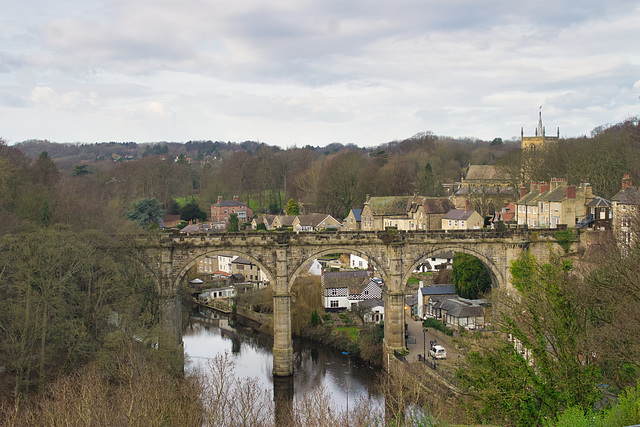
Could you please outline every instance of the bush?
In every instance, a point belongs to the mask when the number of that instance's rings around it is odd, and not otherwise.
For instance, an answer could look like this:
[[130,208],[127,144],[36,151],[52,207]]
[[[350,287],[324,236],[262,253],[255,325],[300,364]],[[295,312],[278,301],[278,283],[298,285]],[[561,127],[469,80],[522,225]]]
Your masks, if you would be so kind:
[[423,327],[428,328],[432,328],[440,331],[444,333],[449,336],[453,336],[453,330],[452,330],[442,323],[432,318],[427,318],[423,323]]

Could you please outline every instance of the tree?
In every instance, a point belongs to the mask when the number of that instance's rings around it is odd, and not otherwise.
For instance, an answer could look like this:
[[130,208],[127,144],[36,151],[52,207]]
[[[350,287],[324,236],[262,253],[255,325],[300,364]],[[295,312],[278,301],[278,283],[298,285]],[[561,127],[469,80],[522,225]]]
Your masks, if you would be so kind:
[[192,201],[187,203],[181,208],[180,213],[180,219],[188,222],[194,220],[198,220],[202,221],[206,220],[207,216],[206,212],[203,211],[195,201]]
[[[482,350],[468,353],[466,365],[457,372],[462,385],[468,387],[475,400],[477,419],[500,425],[542,425],[546,420],[553,419],[565,409],[574,406],[587,410],[601,397],[596,386],[601,380],[594,356],[600,349],[592,348],[589,342],[594,311],[580,301],[583,290],[578,276],[569,260],[552,255],[549,263],[539,264],[527,251],[520,258],[512,263],[511,271],[514,285],[519,291],[518,296],[504,292],[494,299],[494,323],[503,333],[483,343],[475,342],[474,348]],[[503,339],[506,334],[511,341]]]
[[474,299],[491,289],[491,279],[487,270],[480,260],[470,255],[463,253],[456,253],[454,257],[451,276],[457,294],[464,298]]
[[131,220],[136,222],[140,225],[145,227],[150,225],[156,223],[159,218],[161,218],[164,212],[159,201],[154,198],[144,198],[136,200],[132,205],[132,210],[126,212],[126,217]]
[[289,199],[285,207],[285,211],[286,215],[299,215],[300,211],[299,206],[293,198],[292,198],[290,199]]
[[236,232],[239,231],[239,222],[238,215],[234,213],[231,213],[229,217],[229,227],[228,231],[232,232]]
[[80,164],[79,165],[75,165],[72,174],[72,176],[82,176],[94,173],[86,169],[88,165]]

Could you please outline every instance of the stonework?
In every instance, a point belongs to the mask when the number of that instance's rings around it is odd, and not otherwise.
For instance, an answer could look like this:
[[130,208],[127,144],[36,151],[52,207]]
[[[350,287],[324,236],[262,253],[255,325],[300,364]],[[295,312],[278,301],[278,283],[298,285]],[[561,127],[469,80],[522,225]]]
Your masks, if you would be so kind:
[[[352,253],[366,259],[375,269],[386,285],[385,300],[385,351],[390,354],[405,347],[404,334],[404,298],[407,291],[407,281],[417,266],[435,254],[445,252],[462,252],[476,257],[488,268],[495,288],[512,289],[508,271],[511,261],[517,259],[523,250],[530,249],[539,260],[546,260],[555,239],[555,232],[538,231],[533,241],[526,229],[510,229],[500,233],[496,231],[412,232],[384,231],[366,232],[289,233],[285,232],[261,233],[225,233],[195,236],[166,234],[158,244],[146,248],[147,264],[156,277],[159,295],[166,301],[163,307],[163,320],[167,328],[171,328],[180,340],[181,326],[176,320],[179,313],[178,289],[189,271],[202,257],[229,254],[241,256],[255,263],[265,274],[274,287],[274,376],[287,376],[293,373],[293,358],[291,336],[291,286],[297,277],[307,271],[314,259],[333,253]],[[562,250],[555,244],[555,251]]]

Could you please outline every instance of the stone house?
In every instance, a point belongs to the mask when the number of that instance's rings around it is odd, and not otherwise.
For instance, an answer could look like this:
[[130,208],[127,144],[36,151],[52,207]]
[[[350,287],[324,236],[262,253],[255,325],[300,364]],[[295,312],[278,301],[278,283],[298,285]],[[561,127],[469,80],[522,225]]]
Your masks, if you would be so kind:
[[318,231],[326,229],[339,229],[342,225],[341,223],[330,215],[318,213],[311,213],[313,214],[301,215],[296,215],[292,223],[293,231],[299,232],[302,231]]
[[348,231],[356,231],[360,230],[361,226],[361,217],[362,209],[351,209],[348,215],[343,222],[343,230]]
[[532,228],[557,228],[559,224],[564,224],[569,227],[573,227],[588,214],[587,207],[588,203],[594,198],[591,185],[587,183],[583,183],[578,186],[568,185],[565,178],[553,178],[550,183],[543,182],[531,184],[531,190],[527,193],[525,188],[520,189],[521,196],[516,203],[516,220],[518,225],[526,225]]
[[640,205],[640,192],[637,187],[633,185],[630,175],[625,174],[622,181],[621,189],[612,199],[612,216],[613,222],[612,226],[614,235],[620,243],[628,245],[632,243],[634,239],[634,227],[638,217],[638,209]]
[[435,309],[436,303],[442,300],[457,297],[454,285],[450,284],[444,284],[425,286],[424,287],[421,281],[417,293],[417,308],[416,313],[420,318],[424,319],[428,317],[441,318],[441,313]]
[[484,224],[484,220],[474,209],[466,210],[459,210],[453,209],[444,215],[441,221],[443,230],[464,230],[481,229]]

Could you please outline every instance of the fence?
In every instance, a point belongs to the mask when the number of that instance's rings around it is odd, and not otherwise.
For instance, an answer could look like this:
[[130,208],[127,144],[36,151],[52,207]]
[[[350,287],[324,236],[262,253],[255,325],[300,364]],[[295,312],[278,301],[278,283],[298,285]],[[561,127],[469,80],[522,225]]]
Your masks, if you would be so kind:
[[436,370],[437,368],[437,364],[436,362],[425,358],[423,355],[419,354],[418,355],[418,360],[422,362],[431,368],[431,369]]

